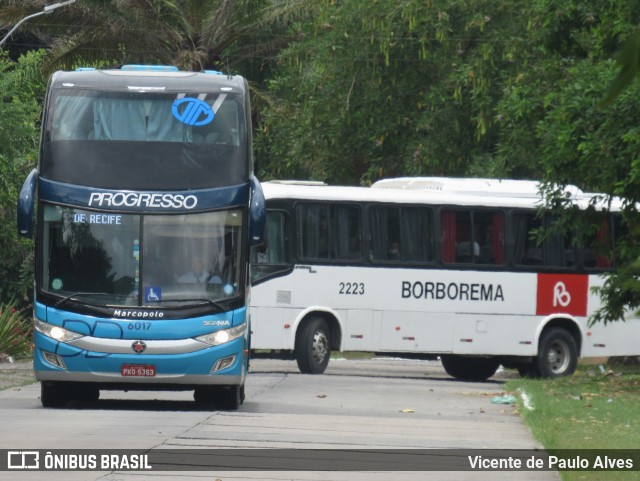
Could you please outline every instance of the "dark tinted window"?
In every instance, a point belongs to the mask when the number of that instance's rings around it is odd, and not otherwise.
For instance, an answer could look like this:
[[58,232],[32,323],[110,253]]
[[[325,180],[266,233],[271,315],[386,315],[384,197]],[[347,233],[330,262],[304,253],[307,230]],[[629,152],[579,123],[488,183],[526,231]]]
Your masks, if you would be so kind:
[[386,206],[376,206],[369,209],[370,242],[371,260],[376,261],[387,261],[428,262],[433,260],[433,216],[431,210],[424,208]]
[[172,190],[214,187],[243,183],[248,175],[248,149],[243,100],[241,96],[223,93],[179,94],[139,92],[104,92],[76,89],[53,91],[47,114],[40,171],[43,177],[61,182],[115,189],[141,189]]
[[298,257],[302,259],[347,260],[357,260],[362,258],[361,214],[359,208],[354,206],[306,203],[296,205],[296,236],[297,242],[296,249]]
[[504,249],[504,213],[500,211],[472,210],[443,210],[441,214],[441,253],[443,261],[449,263],[467,263],[491,265],[503,264],[505,260]]

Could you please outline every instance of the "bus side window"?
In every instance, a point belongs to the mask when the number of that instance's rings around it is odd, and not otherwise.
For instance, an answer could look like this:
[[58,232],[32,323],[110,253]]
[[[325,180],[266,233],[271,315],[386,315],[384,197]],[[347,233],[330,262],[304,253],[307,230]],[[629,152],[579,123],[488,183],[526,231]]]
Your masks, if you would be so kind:
[[590,236],[586,241],[585,247],[583,251],[583,266],[587,269],[608,269],[613,267],[612,253],[613,251],[613,234],[609,215],[605,215],[602,220],[600,226],[594,235]]
[[370,249],[371,260],[386,262],[430,262],[434,259],[433,224],[433,215],[431,210],[427,208],[385,206],[381,207],[376,206],[369,209]]
[[403,208],[401,212],[401,234],[400,257],[403,261],[418,262],[429,262],[433,260],[433,218],[431,210],[423,208]]
[[370,250],[372,260],[377,261],[400,260],[400,210],[396,207],[371,207],[369,211],[370,239]]
[[466,264],[475,264],[498,265],[504,264],[505,257],[504,250],[504,213],[500,211],[477,210],[457,211],[448,211],[444,210],[441,217],[441,253],[443,262],[452,262]]
[[297,244],[296,249],[299,259],[318,260],[352,260],[361,258],[361,216],[359,207],[343,205],[301,203],[296,206],[296,231]]
[[281,271],[287,270],[288,266],[286,251],[286,246],[285,213],[276,211],[268,211],[265,229],[265,242],[261,245],[252,247],[251,251],[252,273],[252,280],[256,281],[265,277]]
[[[555,219],[546,215],[542,221],[536,214],[530,213],[524,214],[514,214],[513,219],[513,262],[518,265],[573,268],[576,263],[576,249],[571,243],[571,238],[570,234],[553,233]],[[550,233],[541,243],[538,238],[541,228]]]
[[474,238],[479,247],[479,251],[475,260],[478,264],[488,264],[495,265],[504,263],[504,215],[502,211],[473,211]]
[[470,211],[443,211],[441,219],[441,239],[442,259],[444,262],[459,263],[473,263],[475,258],[480,255],[480,248],[477,242],[473,238],[472,219]]
[[572,245],[570,233],[554,233],[553,230],[556,220],[553,216],[547,215],[544,218],[544,229],[553,232],[544,242],[543,247],[543,253],[544,265],[550,267],[575,267],[576,255],[576,250],[574,245]]
[[302,259],[328,259],[329,255],[329,209],[327,205],[301,203],[296,206],[296,237],[297,241],[296,250],[298,257]]
[[512,229],[513,249],[513,262],[517,265],[542,265],[543,261],[543,256],[542,247],[536,243],[536,230],[541,228],[541,222],[534,214],[528,213],[519,213],[513,215]]
[[456,212],[456,228],[455,232],[456,236],[456,256],[455,261],[458,263],[473,263],[474,259],[479,255],[479,244],[473,239],[472,211],[466,211],[464,212]]
[[362,255],[361,241],[362,237],[361,232],[361,217],[359,207],[336,205],[331,207],[331,220],[332,224],[331,233],[331,237],[332,242],[331,249],[331,257],[335,259],[344,260],[356,260],[361,259]]
[[441,256],[443,262],[455,262],[456,258],[456,246],[457,242],[456,235],[456,212],[452,211],[443,211],[441,217]]

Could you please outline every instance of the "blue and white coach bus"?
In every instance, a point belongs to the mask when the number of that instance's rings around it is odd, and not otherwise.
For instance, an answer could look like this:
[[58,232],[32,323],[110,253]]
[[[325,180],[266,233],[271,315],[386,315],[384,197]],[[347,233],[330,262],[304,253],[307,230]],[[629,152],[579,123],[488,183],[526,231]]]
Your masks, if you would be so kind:
[[34,369],[41,386],[41,400],[44,407],[64,406],[68,400],[94,401],[102,389],[194,390],[194,400],[234,410],[243,402],[249,352],[249,246],[261,242],[264,219],[264,196],[253,171],[249,94],[245,79],[216,72],[184,72],[172,67],[131,65],[112,70],[81,69],[73,72],[57,72],[51,77],[45,98],[39,164],[26,180],[18,202],[18,230],[22,236],[32,236],[35,203],[37,197],[35,292],[34,305],[35,340]]
[[[370,188],[329,186],[310,182],[267,182],[263,184],[267,205],[266,242],[253,251],[252,326],[252,348],[293,352],[302,373],[322,373],[326,368],[331,350],[391,353],[414,357],[440,358],[447,373],[459,379],[483,380],[493,376],[500,364],[517,368],[524,375],[551,377],[572,374],[580,357],[623,356],[640,354],[640,319],[631,313],[626,321],[589,326],[588,318],[602,304],[591,288],[600,285],[613,267],[611,252],[614,239],[621,231],[616,214],[595,208],[602,221],[599,231],[591,233],[582,246],[573,245],[572,236],[555,234],[537,243],[536,230],[549,228],[555,220],[550,213],[539,216],[542,203],[537,182],[508,180],[433,178],[402,178],[380,181]],[[575,206],[585,209],[595,197],[574,189],[572,199]]]

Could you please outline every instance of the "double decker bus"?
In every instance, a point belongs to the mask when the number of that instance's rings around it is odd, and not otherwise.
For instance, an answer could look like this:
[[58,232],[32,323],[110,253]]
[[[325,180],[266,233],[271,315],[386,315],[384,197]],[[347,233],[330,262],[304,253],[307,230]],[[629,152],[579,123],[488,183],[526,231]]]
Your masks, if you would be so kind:
[[572,374],[580,357],[630,356],[639,354],[640,320],[631,313],[626,321],[589,326],[589,317],[602,303],[592,288],[601,286],[613,266],[612,248],[615,237],[622,233],[615,200],[609,210],[597,205],[594,195],[571,189],[571,203],[583,211],[588,208],[601,218],[601,228],[576,245],[572,235],[552,230],[556,220],[551,211],[541,213],[543,202],[536,181],[436,178],[402,178],[379,181],[371,187],[339,187],[310,182],[281,181],[263,183],[267,206],[266,244],[253,250],[252,347],[294,356],[302,373],[322,373],[328,364],[331,351],[362,351],[431,359],[439,357],[448,375],[464,380],[487,380],[501,365],[519,370],[522,375],[552,377]]
[[63,407],[69,400],[97,401],[101,390],[194,390],[195,401],[235,410],[243,401],[249,353],[249,245],[261,242],[264,219],[264,199],[260,185],[253,174],[252,139],[248,87],[245,78],[212,72],[185,72],[173,67],[132,65],[110,70],[85,69],[55,72],[48,83],[44,107],[39,163],[24,182],[18,203],[18,234],[32,236],[35,206],[37,214],[34,313],[35,340],[34,371],[41,384],[41,401],[44,407]]

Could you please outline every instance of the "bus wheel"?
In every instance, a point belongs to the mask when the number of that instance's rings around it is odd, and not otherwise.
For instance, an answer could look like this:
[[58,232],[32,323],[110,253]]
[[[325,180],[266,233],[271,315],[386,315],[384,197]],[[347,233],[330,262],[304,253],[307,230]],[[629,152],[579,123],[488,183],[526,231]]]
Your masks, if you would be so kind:
[[244,385],[239,386],[235,385],[236,386],[225,386],[221,388],[215,401],[219,408],[223,410],[237,410],[244,400]]
[[214,405],[222,410],[237,410],[244,401],[244,385],[239,386],[199,386],[194,389],[194,399],[197,404],[202,405]]
[[454,378],[466,381],[485,381],[495,374],[500,364],[497,359],[491,358],[468,356],[442,355],[441,358],[442,365],[447,373]]
[[324,372],[328,364],[330,357],[329,328],[325,320],[320,317],[315,317],[305,324],[296,336],[295,353],[298,366],[301,373],[310,374],[320,374]]
[[576,370],[578,359],[578,351],[576,341],[572,335],[567,330],[560,328],[552,328],[542,333],[540,341],[539,348],[537,357],[534,362],[535,369],[541,377],[548,378],[558,377],[571,375]]
[[526,378],[536,378],[540,377],[540,373],[538,371],[537,364],[534,360],[534,362],[524,363],[518,364],[516,367],[521,377]]
[[216,391],[215,387],[211,386],[199,386],[194,389],[194,400],[197,404],[202,405],[213,404],[216,400]]
[[41,381],[41,402],[43,407],[51,408],[64,407],[70,399],[69,385],[62,383],[51,381]]
[[98,387],[89,383],[83,384],[84,383],[79,383],[74,386],[73,393],[74,397],[80,402],[86,404],[91,404],[99,401],[100,391]]

